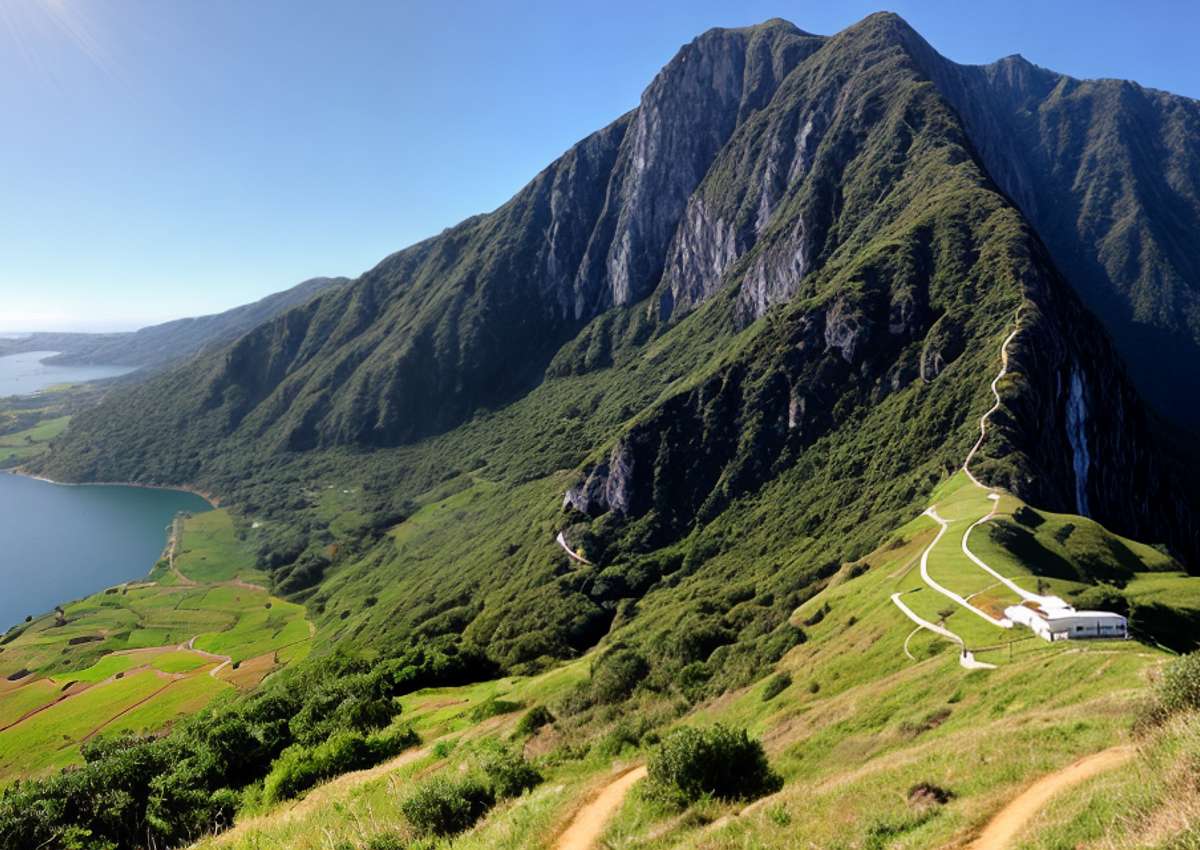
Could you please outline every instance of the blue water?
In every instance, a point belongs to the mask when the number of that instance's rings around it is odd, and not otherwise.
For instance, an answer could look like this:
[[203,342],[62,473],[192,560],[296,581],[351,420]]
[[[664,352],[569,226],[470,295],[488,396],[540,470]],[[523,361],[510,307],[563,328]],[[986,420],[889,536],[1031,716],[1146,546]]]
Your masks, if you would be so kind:
[[170,523],[178,511],[198,513],[211,509],[204,499],[186,492],[106,485],[66,486],[0,473],[0,631],[31,615],[36,615],[118,583],[143,577],[149,572],[164,549]]
[[0,398],[18,395],[31,395],[56,384],[77,383],[118,376],[134,371],[133,367],[96,365],[72,366],[45,365],[41,360],[54,356],[58,352],[48,351],[38,351],[0,357]]

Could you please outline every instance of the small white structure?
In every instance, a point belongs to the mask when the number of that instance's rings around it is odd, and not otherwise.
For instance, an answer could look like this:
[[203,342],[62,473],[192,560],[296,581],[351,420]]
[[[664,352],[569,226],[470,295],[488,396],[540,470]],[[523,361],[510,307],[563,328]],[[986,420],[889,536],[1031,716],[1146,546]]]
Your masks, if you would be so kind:
[[1119,614],[1103,611],[1077,610],[1056,597],[1044,597],[1042,604],[1030,603],[1006,608],[1005,614],[1013,621],[1027,626],[1039,636],[1048,641],[1071,639],[1123,639],[1127,637],[1127,619]]

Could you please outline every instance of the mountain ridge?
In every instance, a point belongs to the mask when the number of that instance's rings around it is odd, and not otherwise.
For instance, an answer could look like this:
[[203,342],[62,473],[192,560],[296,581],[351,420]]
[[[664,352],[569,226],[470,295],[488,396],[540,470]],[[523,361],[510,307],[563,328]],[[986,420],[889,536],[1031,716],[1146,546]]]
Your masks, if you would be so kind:
[[38,332],[10,340],[0,340],[0,354],[52,350],[60,352],[45,362],[62,365],[95,364],[128,366],[157,369],[215,347],[227,344],[251,329],[326,291],[349,283],[349,277],[316,277],[258,300],[217,313],[179,319],[145,327],[133,332],[96,334]]

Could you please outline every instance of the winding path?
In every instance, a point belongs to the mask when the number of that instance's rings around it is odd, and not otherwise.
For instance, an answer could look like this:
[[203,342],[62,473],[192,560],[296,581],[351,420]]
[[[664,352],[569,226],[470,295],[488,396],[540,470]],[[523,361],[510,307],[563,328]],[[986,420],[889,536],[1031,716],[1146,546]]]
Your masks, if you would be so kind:
[[[928,572],[928,555],[937,545],[950,526],[950,522],[939,515],[934,504],[923,512],[938,524],[939,529],[933,540],[922,552],[920,558],[920,576],[928,587],[997,627],[1011,629],[1014,624],[1010,618],[997,618],[972,604],[968,599],[938,583]],[[970,464],[981,447],[987,435],[987,426],[990,416],[1002,406],[997,384],[1008,372],[1008,347],[1019,331],[1020,313],[1018,309],[1015,320],[1016,326],[1003,342],[1001,348],[1001,368],[989,386],[996,402],[981,416],[979,424],[980,435],[963,462],[962,469],[972,483],[981,489],[988,490],[970,470]],[[892,601],[908,618],[921,627],[948,638],[960,646],[960,664],[970,669],[993,669],[995,665],[976,661],[967,648],[964,640],[952,631],[921,618],[901,601],[901,592],[891,595]],[[961,540],[961,549],[968,559],[1026,599],[1041,600],[1036,595],[1030,594],[990,567],[971,552],[967,544],[971,530],[995,516],[999,498],[998,492],[989,491],[988,496],[993,502],[992,511],[966,528]],[[904,643],[905,656],[913,657],[908,647],[911,633]]]
[[980,436],[966,457],[962,466],[963,470],[974,484],[983,489],[989,489],[978,480],[968,467],[981,447],[987,435],[987,422],[991,415],[1001,407],[1001,401],[998,390],[998,383],[1007,374],[1008,366],[1008,346],[1020,330],[1020,310],[1018,309],[1015,320],[1016,326],[1002,344],[1001,351],[1001,368],[989,386],[996,402],[980,417]]
[[961,549],[965,556],[979,567],[998,580],[998,583],[1002,584],[1019,596],[1022,600],[1040,603],[1044,602],[1046,598],[1022,588],[1010,579],[1002,575],[983,561],[969,549],[968,540],[971,533],[975,528],[992,519],[996,514],[999,504],[999,494],[995,492],[990,492],[987,497],[993,501],[993,506],[990,512],[973,523],[965,530],[961,539]]
[[987,487],[971,472],[969,466],[986,438],[988,419],[1001,407],[1001,399],[998,390],[998,383],[1007,374],[1009,362],[1008,347],[1019,331],[1020,313],[1018,309],[1015,321],[1017,325],[1004,341],[1001,348],[1001,368],[991,384],[991,390],[996,402],[980,418],[980,436],[964,461],[962,470],[976,487],[987,491],[987,498],[994,502],[991,511],[970,525],[964,532],[961,539],[961,551],[973,563],[995,578],[1024,601],[1044,606],[1062,605],[1062,600],[1037,594],[1026,590],[991,567],[969,549],[969,535],[977,527],[993,519],[998,510],[1000,494],[997,490]]
[[564,532],[560,531],[556,537],[556,541],[569,557],[576,561],[585,565],[592,566],[592,562],[580,555],[570,547],[565,538]]
[[610,782],[599,791],[593,799],[579,809],[568,826],[560,835],[554,846],[555,850],[591,850],[596,846],[605,826],[618,810],[632,787],[647,775],[646,766],[640,766],[627,771]]
[[1119,766],[1129,760],[1135,754],[1131,746],[1118,746],[1080,759],[1064,769],[1039,779],[997,813],[987,825],[977,839],[969,846],[968,850],[1007,850],[1020,832],[1054,796],[1098,774]]
[[219,671],[232,662],[231,656],[218,654],[195,648],[194,642],[201,635],[195,635],[186,643],[186,648],[191,651],[212,659],[222,661],[218,666],[208,672],[211,677],[216,678]]
[[[959,663],[963,667],[969,669],[994,669],[996,665],[976,660],[971,652],[967,649],[963,639],[950,630],[922,618],[910,609],[901,599],[902,593],[898,592],[891,595],[891,600],[906,616],[920,627],[949,639],[960,647]],[[906,641],[906,653],[912,658],[911,654],[907,650],[908,639]]]
[[[923,580],[929,587],[997,627],[1004,628],[1013,628],[1013,622],[1007,618],[996,618],[967,601],[967,599],[941,585],[928,574],[928,556],[944,534],[949,529],[950,521],[943,519],[932,506],[923,513],[938,523],[940,527],[936,536],[922,554],[920,564],[920,573]],[[995,576],[1000,576],[989,569]]]

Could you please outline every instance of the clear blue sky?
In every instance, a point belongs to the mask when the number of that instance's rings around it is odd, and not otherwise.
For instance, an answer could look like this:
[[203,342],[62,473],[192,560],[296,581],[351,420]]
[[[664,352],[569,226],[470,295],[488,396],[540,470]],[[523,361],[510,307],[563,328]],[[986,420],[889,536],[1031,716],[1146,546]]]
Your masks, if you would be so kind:
[[[743,25],[779,15],[812,32],[830,34],[883,7],[876,3],[734,0],[612,0],[603,4],[330,0],[0,0],[0,329],[114,329],[223,309],[321,274],[358,274],[387,254],[475,213],[495,208],[571,143],[635,105],[644,86],[680,45],[709,27]],[[1200,8],[1188,2],[951,2],[915,0],[890,4],[944,54],[961,62],[986,62],[1017,51],[1039,64],[1078,76],[1115,76],[1200,98],[1200,64],[1195,61]]]

